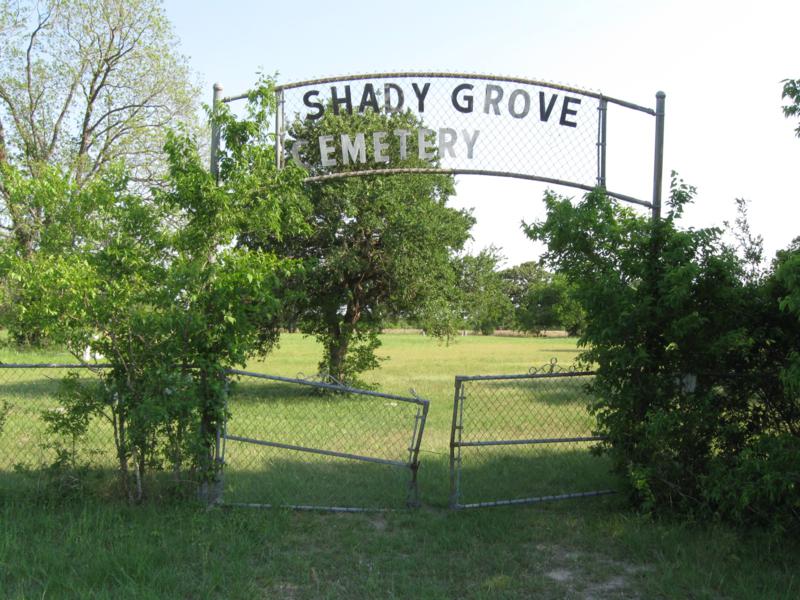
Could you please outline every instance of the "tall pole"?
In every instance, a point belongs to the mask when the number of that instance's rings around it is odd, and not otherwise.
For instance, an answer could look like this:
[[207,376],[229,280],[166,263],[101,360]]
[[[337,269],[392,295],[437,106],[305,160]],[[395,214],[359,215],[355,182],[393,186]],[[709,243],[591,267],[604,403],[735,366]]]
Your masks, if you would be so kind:
[[[219,424],[217,422],[215,439],[213,443],[209,443],[207,450],[208,468],[213,479],[209,478],[208,471],[198,489],[198,495],[201,501],[211,505],[221,500],[222,482],[219,469],[220,465],[219,461],[221,440]],[[211,113],[212,119],[210,157],[210,171],[216,182],[219,175],[218,156],[220,140],[220,131],[215,118],[222,99],[222,86],[216,82],[213,87],[213,95]],[[201,433],[205,436],[209,435],[214,418],[208,407],[207,400],[204,400],[204,405],[201,410]],[[207,391],[210,385],[205,374],[202,377],[202,388]]]
[[212,115],[211,143],[210,152],[210,171],[215,180],[218,180],[219,175],[218,156],[220,141],[220,131],[215,119],[217,115],[217,111],[222,99],[222,85],[218,83],[213,84]]
[[607,108],[608,102],[606,98],[601,98],[598,109],[599,120],[598,135],[598,170],[597,185],[606,188],[606,156],[607,134],[607,118],[608,112]]
[[661,216],[661,204],[663,173],[664,131],[665,103],[665,94],[662,90],[656,93],[656,123],[653,184],[652,217],[654,221],[658,221]]
[[275,126],[275,144],[276,166],[277,170],[283,168],[283,121],[284,99],[283,90],[277,90],[276,95]]

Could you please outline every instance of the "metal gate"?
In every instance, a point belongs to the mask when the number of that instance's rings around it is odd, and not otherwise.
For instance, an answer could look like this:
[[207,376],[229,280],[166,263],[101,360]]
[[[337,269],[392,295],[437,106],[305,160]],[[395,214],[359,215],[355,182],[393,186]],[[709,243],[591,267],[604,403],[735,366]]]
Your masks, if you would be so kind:
[[417,476],[420,447],[429,406],[428,400],[352,388],[340,384],[232,370],[228,373],[237,379],[229,395],[227,420],[221,437],[224,480],[223,504],[351,512],[419,505]]
[[450,446],[450,504],[453,509],[532,503],[613,493],[613,479],[605,459],[591,454],[590,448],[603,438],[593,433],[594,421],[588,410],[591,396],[587,385],[594,373],[585,371],[561,371],[554,361],[548,366],[517,375],[456,376]]

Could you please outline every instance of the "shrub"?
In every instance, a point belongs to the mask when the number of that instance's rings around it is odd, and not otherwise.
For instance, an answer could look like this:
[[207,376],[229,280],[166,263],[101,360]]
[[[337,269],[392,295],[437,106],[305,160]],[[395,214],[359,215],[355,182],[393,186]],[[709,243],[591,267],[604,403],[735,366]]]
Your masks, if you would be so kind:
[[[212,456],[217,428],[225,416],[224,368],[243,364],[251,354],[268,351],[277,339],[283,281],[297,270],[297,261],[236,245],[242,231],[250,228],[278,237],[301,226],[301,171],[291,166],[277,171],[273,146],[267,140],[274,94],[267,85],[251,95],[249,119],[237,120],[223,108],[216,119],[226,143],[221,157],[219,182],[204,166],[194,141],[182,133],[169,134],[166,149],[169,178],[164,187],[146,196],[132,190],[123,168],[116,167],[82,187],[52,169],[46,178],[8,180],[7,185],[19,185],[35,195],[45,195],[56,181],[59,193],[47,197],[58,206],[57,217],[45,225],[35,253],[23,254],[9,240],[0,260],[2,321],[11,333],[33,331],[64,346],[80,359],[87,345],[112,365],[99,374],[101,385],[88,387],[68,381],[62,398],[63,412],[48,415],[51,431],[69,438],[84,435],[89,418],[106,417],[112,425],[120,477],[127,495],[136,502],[144,496],[144,473],[153,468],[188,469],[199,482],[209,483],[221,467]],[[61,454],[69,463],[69,452]]]
[[731,521],[743,524],[757,524],[784,531],[795,528],[800,520],[800,438],[789,433],[765,434],[754,439],[739,453],[728,459],[719,456],[712,460],[711,467],[703,484],[705,500],[718,514]]
[[598,189],[574,207],[569,200],[547,195],[547,220],[527,227],[530,236],[548,243],[547,260],[567,278],[587,315],[585,331],[580,340],[583,361],[597,365],[594,411],[600,433],[608,438],[603,448],[627,479],[631,500],[649,510],[715,514],[734,521],[797,525],[797,469],[790,449],[800,447],[800,361],[800,260],[797,245],[781,253],[768,271],[760,268],[760,242],[747,229],[745,204],[739,201],[740,215],[735,233],[739,249],[724,241],[722,229],[681,229],[678,224],[684,205],[694,197],[694,189],[673,178],[669,214],[658,223],[617,204]]

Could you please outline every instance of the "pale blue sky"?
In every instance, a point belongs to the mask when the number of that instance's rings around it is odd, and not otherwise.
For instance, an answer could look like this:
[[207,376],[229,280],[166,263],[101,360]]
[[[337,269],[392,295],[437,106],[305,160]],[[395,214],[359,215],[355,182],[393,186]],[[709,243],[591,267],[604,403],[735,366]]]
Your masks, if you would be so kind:
[[[169,0],[164,5],[209,101],[211,83],[220,82],[228,95],[243,92],[254,82],[257,71],[278,72],[283,82],[322,76],[381,71],[455,71],[512,75],[569,84],[653,107],[656,90],[667,92],[665,180],[672,168],[700,190],[696,206],[687,213],[686,225],[701,226],[733,219],[734,197],[750,198],[752,227],[764,236],[770,254],[800,233],[800,140],[792,135],[796,124],[784,119],[780,110],[781,78],[800,77],[800,54],[797,49],[796,27],[800,19],[800,1],[784,0],[755,2],[689,1],[495,1],[287,2]],[[541,184],[481,177],[460,177],[455,205],[476,208],[475,251],[492,243],[503,247],[510,265],[537,258],[539,250],[520,234],[519,222],[543,217]],[[644,195],[651,179],[650,124],[621,122],[609,122],[609,143],[630,141],[638,149],[620,153],[609,175],[609,186]],[[577,191],[559,190],[574,196]]]

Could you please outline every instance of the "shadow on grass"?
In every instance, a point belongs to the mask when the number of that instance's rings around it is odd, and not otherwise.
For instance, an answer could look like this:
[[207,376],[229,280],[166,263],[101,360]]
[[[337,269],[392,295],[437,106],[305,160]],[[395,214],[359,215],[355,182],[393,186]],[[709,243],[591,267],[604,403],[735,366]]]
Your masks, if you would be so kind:
[[226,465],[224,473],[224,502],[229,503],[243,503],[266,504],[275,506],[302,505],[371,508],[403,508],[407,504],[411,470],[407,467],[379,464],[348,459],[309,454],[297,451],[253,446],[242,443],[229,442],[226,451]]
[[620,489],[619,480],[611,471],[609,461],[604,457],[599,457],[591,453],[588,448],[564,448],[557,445],[542,444],[533,446],[495,447],[472,447],[462,449],[461,471],[458,477],[459,487],[459,503],[468,504],[509,500]]
[[[5,498],[37,503],[81,502],[93,498],[103,500],[126,500],[126,495],[123,488],[118,470],[110,467],[88,466],[54,468],[45,466],[35,467],[18,467],[13,470],[0,470],[0,500]],[[177,499],[192,501],[197,500],[197,483],[188,473],[179,475],[164,471],[151,471],[143,480],[145,495],[144,501],[158,502]]]
[[34,379],[9,381],[0,383],[0,399],[13,403],[15,401],[33,401],[45,398],[51,399],[56,397],[62,380],[65,374],[49,377],[41,377]]
[[[404,509],[417,498],[425,506],[445,508],[450,504],[449,458],[443,455],[423,455],[418,476],[419,497],[410,490],[411,474],[410,468],[377,464],[269,448],[258,448],[259,461],[252,461],[252,448],[245,464],[229,442],[223,479],[223,500],[227,505],[235,503],[286,506],[347,507],[370,509]],[[460,504],[467,504],[596,491],[619,488],[617,480],[609,471],[607,460],[589,454],[586,450],[559,450],[550,448],[534,452],[505,449],[476,456],[463,455],[463,468],[460,474]],[[123,498],[117,470],[110,468],[92,467],[56,470],[43,467],[0,471],[0,497],[13,497],[34,502],[67,500],[89,496],[103,498]],[[146,478],[145,487],[151,500],[182,498],[196,500],[196,483],[190,476],[178,477],[168,472],[154,471]]]
[[[346,459],[318,456],[272,448],[258,449],[258,460],[253,460],[250,454],[246,463],[229,444],[226,460],[224,499],[226,503],[251,503],[278,506],[299,505],[402,509],[409,499],[410,469],[367,463]],[[616,489],[619,481],[610,473],[607,460],[590,454],[588,449],[530,448],[508,448],[486,452],[483,448],[479,456],[463,454],[463,468],[460,475],[460,503],[464,504]],[[423,505],[442,507],[449,506],[450,490],[449,456],[423,452],[418,475],[419,497]]]

